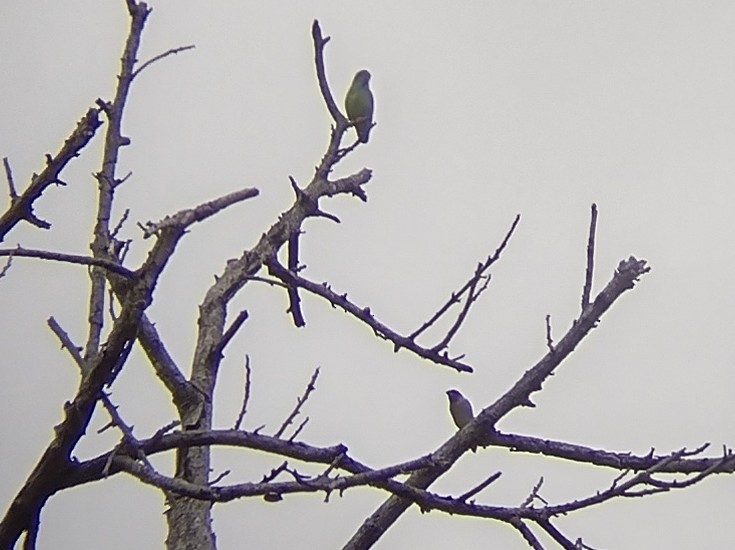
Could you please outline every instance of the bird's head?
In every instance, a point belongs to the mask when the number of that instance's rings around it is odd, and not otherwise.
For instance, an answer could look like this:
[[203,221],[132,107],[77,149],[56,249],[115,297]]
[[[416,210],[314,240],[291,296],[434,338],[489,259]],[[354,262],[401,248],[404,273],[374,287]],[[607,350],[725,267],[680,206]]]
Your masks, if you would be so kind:
[[357,72],[354,78],[355,82],[366,86],[369,82],[371,77],[370,71],[364,69]]

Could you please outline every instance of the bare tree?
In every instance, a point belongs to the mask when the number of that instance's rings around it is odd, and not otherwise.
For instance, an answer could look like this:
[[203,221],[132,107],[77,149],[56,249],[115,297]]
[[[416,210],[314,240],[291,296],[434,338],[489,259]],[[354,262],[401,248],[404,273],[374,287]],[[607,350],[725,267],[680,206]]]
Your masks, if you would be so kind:
[[[49,498],[59,491],[124,473],[160,490],[167,500],[168,548],[216,548],[211,516],[213,504],[252,496],[276,503],[291,493],[333,493],[364,485],[386,493],[386,501],[358,527],[344,548],[370,548],[410,506],[507,523],[531,548],[543,548],[537,533],[544,532],[562,548],[591,548],[580,539],[557,529],[555,518],[622,498],[639,497],[690,487],[713,473],[732,473],[735,463],[729,448],[718,457],[700,457],[708,445],[662,454],[633,455],[499,431],[496,424],[518,407],[534,407],[531,397],[597,325],[606,311],[650,269],[644,260],[625,258],[600,293],[592,297],[597,207],[592,208],[580,313],[567,332],[556,341],[547,316],[546,355],[521,376],[514,385],[430,454],[377,469],[366,466],[343,445],[319,447],[297,439],[307,421],[297,419],[317,384],[317,368],[296,405],[273,435],[241,429],[250,394],[250,358],[246,358],[246,380],[241,411],[231,429],[215,429],[212,416],[215,384],[226,347],[248,319],[247,310],[233,311],[232,301],[245,286],[263,282],[284,291],[295,326],[304,326],[308,317],[302,309],[300,292],[318,296],[373,331],[377,341],[385,340],[435,365],[461,372],[473,372],[463,355],[449,353],[449,346],[481,294],[490,287],[491,271],[509,245],[521,217],[516,216],[497,246],[435,312],[413,332],[403,335],[378,319],[378,315],[329,285],[304,278],[299,260],[299,240],[304,222],[311,217],[340,222],[324,206],[329,198],[343,194],[364,201],[372,172],[366,168],[346,177],[331,179],[334,168],[361,144],[342,145],[353,124],[339,110],[328,85],[323,54],[328,41],[316,20],[312,28],[315,67],[321,94],[333,122],[326,150],[305,187],[291,177],[294,201],[263,233],[257,244],[223,266],[199,306],[198,333],[190,374],[173,359],[148,312],[154,289],[180,241],[194,225],[259,194],[256,188],[244,188],[140,226],[141,237],[153,239],[147,258],[137,267],[125,262],[130,243],[118,237],[128,215],[116,223],[111,220],[116,191],[128,180],[118,172],[119,153],[130,141],[122,132],[122,121],[131,86],[140,73],[154,62],[194,46],[177,47],[141,64],[136,57],[150,8],[145,3],[126,0],[130,21],[114,98],[94,100],[56,155],[47,155],[45,168],[19,193],[8,158],[3,160],[11,204],[0,218],[0,240],[22,221],[49,230],[52,224],[37,217],[32,208],[50,185],[61,184],[64,167],[82,153],[99,132],[105,133],[103,155],[96,177],[99,193],[90,256],[17,247],[0,250],[6,260],[0,276],[13,272],[11,262],[24,257],[88,266],[91,281],[88,309],[88,336],[82,346],[51,316],[48,326],[80,369],[78,392],[64,404],[64,419],[0,522],[0,548],[11,548],[25,535],[25,548],[35,548],[41,511]],[[542,477],[522,504],[512,507],[480,503],[477,495],[501,476],[501,472],[489,471],[484,481],[460,495],[441,495],[428,490],[434,481],[454,467],[462,454],[493,447],[611,468],[616,474],[611,483],[585,498],[553,504],[542,498]],[[176,408],[177,418],[146,438],[138,437],[107,393],[137,342]],[[211,476],[211,452],[217,446],[261,450],[284,460],[261,480],[231,485]],[[72,456],[99,405],[110,415],[109,427],[120,432],[120,443],[96,458],[77,462]],[[175,452],[175,476],[164,475],[151,464],[149,456]],[[442,323],[448,327],[433,345],[422,345],[417,340]],[[322,465],[319,475],[306,475],[292,463]]]

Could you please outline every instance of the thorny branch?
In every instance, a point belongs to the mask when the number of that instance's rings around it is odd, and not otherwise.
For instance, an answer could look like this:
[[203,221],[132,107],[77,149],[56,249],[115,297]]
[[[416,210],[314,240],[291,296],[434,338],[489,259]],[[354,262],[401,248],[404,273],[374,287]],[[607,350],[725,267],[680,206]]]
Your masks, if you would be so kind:
[[[618,497],[634,497],[686,487],[716,473],[731,471],[735,461],[735,457],[728,451],[719,459],[696,459],[710,462],[708,468],[683,481],[666,481],[652,477],[658,473],[671,473],[671,465],[685,464],[690,456],[701,453],[704,446],[691,451],[683,449],[651,461],[648,468],[624,482],[620,483],[620,477],[613,481],[608,489],[586,498],[556,505],[530,506],[526,503],[518,507],[490,506],[467,501],[469,493],[457,498],[442,496],[393,480],[395,476],[436,467],[444,460],[437,453],[388,467],[372,469],[350,458],[343,446],[320,448],[267,436],[234,430],[224,431],[177,432],[139,441],[136,449],[127,444],[89,461],[82,462],[61,481],[61,487],[69,487],[101,478],[105,464],[111,461],[110,476],[125,470],[152,485],[200,499],[215,501],[226,501],[243,496],[261,496],[272,491],[281,495],[286,493],[342,490],[363,485],[369,485],[386,490],[418,504],[424,510],[437,510],[455,514],[501,520],[509,522],[516,518],[539,522]],[[269,483],[276,476],[268,476],[259,483],[247,483],[218,487],[202,486],[187,482],[179,484],[177,480],[161,475],[144,465],[134,466],[135,453],[142,452],[149,456],[184,445],[212,445],[217,444],[255,449],[304,461],[327,464],[353,474],[346,477],[328,477],[326,472],[315,477],[298,475],[296,483]],[[475,493],[499,477],[497,472],[471,491]],[[633,490],[640,486],[645,490]],[[287,469],[284,464],[279,471]]]
[[38,174],[33,174],[30,184],[22,194],[18,196],[13,184],[8,161],[4,162],[10,188],[11,204],[7,211],[0,216],[0,242],[2,242],[7,234],[17,223],[24,220],[40,228],[49,229],[52,224],[38,218],[33,211],[33,204],[51,184],[66,185],[60,178],[60,173],[64,168],[90,141],[98,128],[102,123],[99,119],[99,110],[91,107],[80,120],[57,154],[53,156],[46,154],[46,167]]
[[[110,223],[115,190],[120,182],[116,177],[120,149],[131,141],[122,135],[122,119],[129,92],[142,34],[150,10],[144,2],[137,3],[133,0],[127,0],[128,9],[130,16],[130,27],[121,59],[121,65],[113,102],[107,102],[100,99],[96,103],[105,114],[108,122],[100,171],[95,174],[98,185],[98,197],[96,217],[92,238],[91,249],[94,257],[113,261],[117,259],[112,254]],[[97,267],[90,271],[91,286],[88,305],[88,332],[85,348],[84,358],[90,358],[98,353],[104,322],[104,304],[106,273]]]
[[472,367],[459,361],[463,357],[451,358],[446,353],[439,353],[435,350],[422,347],[409,337],[401,336],[386,325],[375,318],[369,307],[361,308],[350,301],[345,294],[337,294],[326,283],[318,284],[308,280],[289,271],[276,261],[272,259],[268,264],[271,274],[279,278],[288,286],[295,286],[306,290],[329,301],[333,306],[338,307],[357,318],[373,329],[374,333],[379,337],[394,343],[394,351],[404,348],[416,354],[437,364],[447,366],[461,372],[473,372]]

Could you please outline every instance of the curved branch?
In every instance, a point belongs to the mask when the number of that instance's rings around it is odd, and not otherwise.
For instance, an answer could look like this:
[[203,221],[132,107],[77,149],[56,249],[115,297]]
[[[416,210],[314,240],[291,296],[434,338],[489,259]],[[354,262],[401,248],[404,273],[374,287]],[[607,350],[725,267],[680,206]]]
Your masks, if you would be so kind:
[[271,273],[285,282],[287,286],[300,287],[330,302],[333,306],[338,307],[357,318],[371,328],[377,336],[394,343],[394,351],[404,348],[436,364],[447,366],[461,372],[473,372],[473,368],[457,359],[452,358],[435,350],[422,347],[409,337],[402,336],[393,331],[390,327],[377,320],[369,308],[362,308],[349,301],[346,294],[339,295],[326,284],[318,284],[290,272],[273,258],[267,264]]
[[136,78],[140,73],[153,63],[171,55],[175,55],[182,52],[196,48],[192,43],[191,45],[183,46],[178,47],[167,50],[167,51],[155,56],[145,62],[132,73],[131,78],[132,79]]
[[321,29],[318,20],[315,19],[312,25],[312,38],[314,43],[315,63],[319,87],[328,110],[337,125],[344,125],[346,130],[348,121],[339,110],[329,88],[327,80],[323,56],[325,46],[330,41],[331,37],[323,37]]
[[19,246],[13,249],[0,249],[0,257],[6,256],[11,257],[26,257],[42,259],[74,264],[93,266],[99,267],[127,278],[134,278],[136,273],[110,260],[98,258],[33,249],[26,249]]

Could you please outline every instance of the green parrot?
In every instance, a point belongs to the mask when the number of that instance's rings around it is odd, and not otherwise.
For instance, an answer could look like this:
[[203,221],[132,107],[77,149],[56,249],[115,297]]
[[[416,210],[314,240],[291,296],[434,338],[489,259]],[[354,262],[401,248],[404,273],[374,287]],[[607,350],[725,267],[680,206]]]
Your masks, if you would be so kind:
[[355,75],[351,85],[347,93],[345,101],[345,106],[348,119],[355,124],[356,131],[360,142],[367,143],[369,138],[369,134],[372,127],[372,122],[374,103],[373,95],[369,88],[370,73],[366,70],[360,70]]

